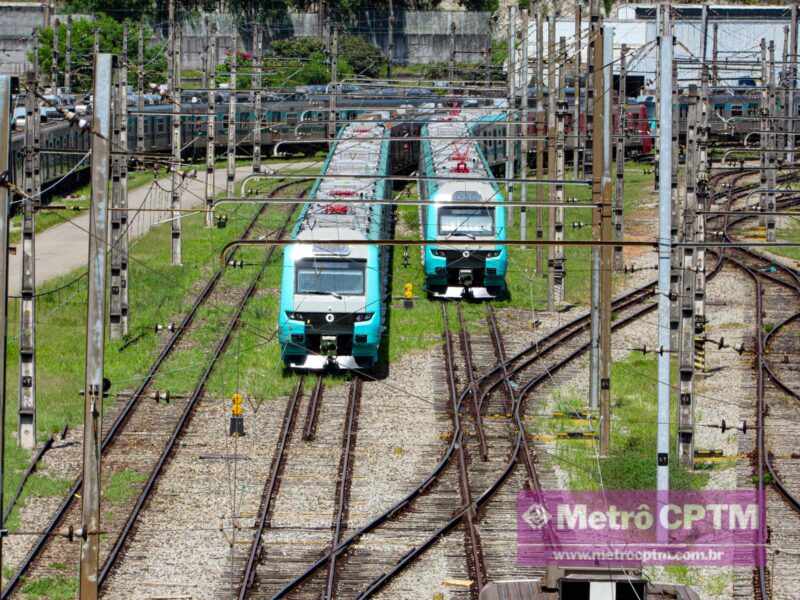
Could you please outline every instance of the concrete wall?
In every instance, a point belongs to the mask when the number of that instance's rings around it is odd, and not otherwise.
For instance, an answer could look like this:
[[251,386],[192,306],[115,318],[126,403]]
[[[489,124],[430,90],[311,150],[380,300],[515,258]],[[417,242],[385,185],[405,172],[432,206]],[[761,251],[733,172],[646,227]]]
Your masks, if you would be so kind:
[[[395,20],[393,60],[397,64],[425,64],[449,61],[451,23],[456,25],[456,45],[458,62],[482,62],[484,51],[489,43],[491,28],[491,13],[397,11]],[[285,39],[293,37],[319,36],[317,13],[290,14],[284,23],[271,23],[265,32],[269,39]],[[388,32],[388,13],[369,11],[362,16],[351,28],[387,53],[389,45]],[[202,19],[184,25],[184,67],[198,69],[202,67],[207,34],[204,23]],[[236,26],[229,15],[208,15],[221,38],[218,43],[222,53],[229,48]],[[252,43],[249,31],[241,30],[239,46],[251,51]]]
[[[33,67],[27,60],[27,54],[32,47],[32,35],[34,28],[40,28],[46,24],[48,16],[53,23],[57,19],[65,21],[67,15],[59,14],[48,15],[42,2],[0,2],[0,74],[21,74]],[[73,14],[73,18],[89,18],[91,17]]]

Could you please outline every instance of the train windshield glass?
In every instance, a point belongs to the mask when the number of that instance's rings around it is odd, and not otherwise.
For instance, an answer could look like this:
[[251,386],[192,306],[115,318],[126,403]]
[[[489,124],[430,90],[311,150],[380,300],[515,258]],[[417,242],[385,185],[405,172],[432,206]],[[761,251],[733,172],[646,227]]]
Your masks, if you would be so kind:
[[442,206],[439,210],[439,235],[454,236],[460,235],[469,237],[486,236],[493,236],[495,231],[494,218],[494,208],[488,207],[476,207]]
[[298,262],[296,266],[296,294],[345,295],[364,295],[366,262],[362,260],[331,260],[305,259]]

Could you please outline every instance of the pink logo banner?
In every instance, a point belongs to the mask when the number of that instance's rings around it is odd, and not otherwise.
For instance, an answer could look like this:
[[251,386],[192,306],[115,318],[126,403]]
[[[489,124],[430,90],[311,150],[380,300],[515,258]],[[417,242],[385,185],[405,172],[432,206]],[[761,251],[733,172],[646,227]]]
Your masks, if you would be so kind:
[[765,518],[763,506],[755,490],[731,491],[677,491],[667,494],[651,491],[568,492],[564,491],[520,492],[517,499],[518,563],[529,566],[555,565],[572,566],[631,567],[645,565],[686,564],[696,566],[756,566],[764,563]]

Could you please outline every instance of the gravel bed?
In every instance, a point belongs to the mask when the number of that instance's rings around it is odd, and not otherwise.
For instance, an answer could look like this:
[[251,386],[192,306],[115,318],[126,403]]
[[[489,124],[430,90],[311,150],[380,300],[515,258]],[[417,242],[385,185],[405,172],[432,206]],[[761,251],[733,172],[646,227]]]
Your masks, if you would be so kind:
[[200,402],[175,454],[163,473],[162,478],[143,513],[120,562],[104,588],[103,597],[111,599],[171,595],[178,590],[196,599],[219,598],[229,591],[233,582],[238,583],[240,554],[247,551],[252,536],[251,527],[259,506],[264,481],[267,477],[286,402],[285,398],[263,404],[257,412],[248,411],[245,419],[246,435],[243,439],[228,437],[229,406],[225,399],[207,398]]

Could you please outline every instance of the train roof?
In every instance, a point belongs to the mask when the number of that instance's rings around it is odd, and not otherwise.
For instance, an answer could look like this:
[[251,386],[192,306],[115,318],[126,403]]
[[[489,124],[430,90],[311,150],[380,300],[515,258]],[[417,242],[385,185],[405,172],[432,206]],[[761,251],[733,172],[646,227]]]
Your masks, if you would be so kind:
[[308,204],[296,239],[319,239],[326,230],[332,230],[335,234],[333,238],[345,236],[342,232],[349,230],[352,235],[359,233],[358,237],[366,238],[369,232],[371,208],[369,204],[354,204],[346,201],[375,198],[378,186],[384,181],[378,176],[384,164],[384,145],[386,128],[382,122],[364,121],[349,124],[341,130],[324,170],[325,175],[355,175],[359,177],[347,178],[318,179],[313,198]]

